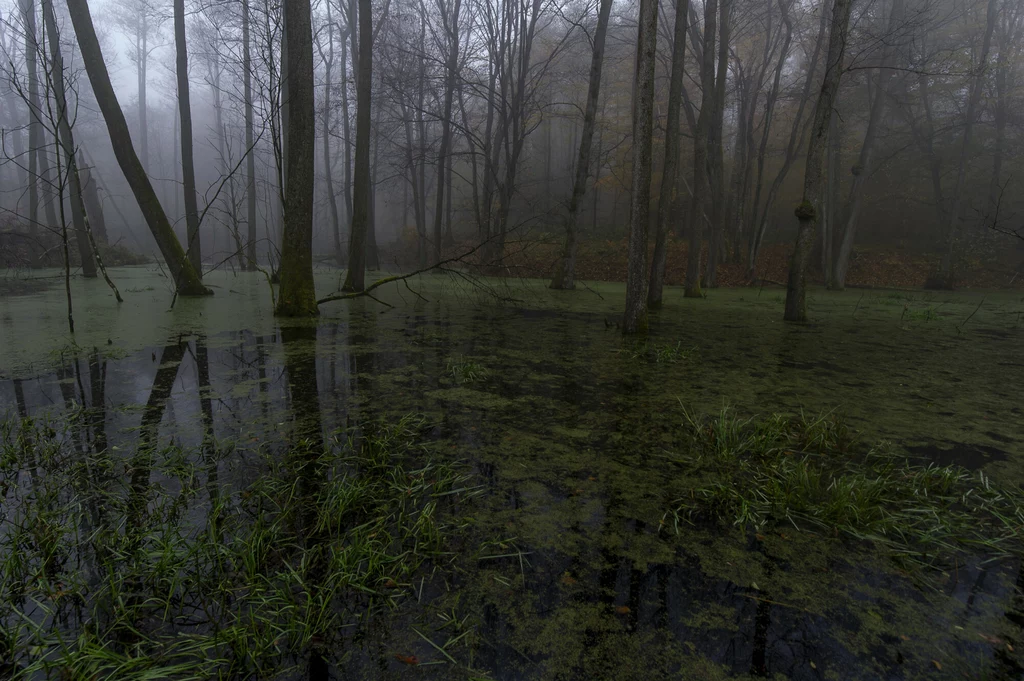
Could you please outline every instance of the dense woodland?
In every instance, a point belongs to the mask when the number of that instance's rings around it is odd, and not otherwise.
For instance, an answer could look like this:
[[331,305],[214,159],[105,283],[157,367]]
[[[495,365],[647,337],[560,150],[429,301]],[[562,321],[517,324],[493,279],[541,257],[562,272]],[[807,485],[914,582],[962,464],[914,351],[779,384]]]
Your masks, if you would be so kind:
[[533,244],[558,244],[550,269],[552,288],[574,288],[576,253],[582,240],[623,239],[628,255],[626,331],[643,328],[647,306],[660,304],[668,239],[687,241],[686,293],[695,297],[716,284],[720,263],[742,263],[750,281],[758,279],[758,255],[769,241],[793,243],[786,317],[802,320],[804,280],[812,267],[831,288],[843,288],[854,250],[868,241],[895,249],[921,243],[935,259],[929,286],[952,288],[964,255],[978,248],[1014,249],[1020,225],[1024,4],[1016,0],[823,0],[692,0],[590,3],[571,0],[443,0],[235,1],[8,1],[0,14],[2,155],[0,167],[3,249],[27,256],[47,249],[84,277],[103,276],[106,243],[162,260],[181,295],[205,294],[201,274],[215,268],[260,269],[281,282],[276,311],[287,316],[317,314],[311,274],[315,262],[346,268],[343,290],[318,302],[365,291],[367,269],[414,271],[463,266],[498,275]]

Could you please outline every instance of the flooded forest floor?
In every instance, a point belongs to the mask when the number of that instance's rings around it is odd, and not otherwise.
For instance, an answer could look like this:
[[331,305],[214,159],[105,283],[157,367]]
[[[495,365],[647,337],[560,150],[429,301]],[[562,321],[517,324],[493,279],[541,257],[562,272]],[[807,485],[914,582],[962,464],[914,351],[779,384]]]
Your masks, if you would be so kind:
[[[624,303],[621,284],[596,284],[571,292],[552,292],[537,280],[467,282],[435,274],[380,289],[383,303],[365,298],[326,305],[318,322],[279,327],[263,276],[212,273],[213,299],[172,301],[167,282],[154,267],[112,268],[126,302],[118,307],[101,281],[73,281],[76,335],[68,334],[65,292],[58,286],[0,300],[0,678],[619,679],[1018,679],[1024,670],[1024,577],[1021,570],[1024,466],[1024,298],[1020,292],[812,291],[808,325],[782,323],[783,291],[773,288],[719,289],[693,301],[671,286],[645,340],[623,339],[616,325]],[[338,271],[318,272],[318,293],[336,290]]]

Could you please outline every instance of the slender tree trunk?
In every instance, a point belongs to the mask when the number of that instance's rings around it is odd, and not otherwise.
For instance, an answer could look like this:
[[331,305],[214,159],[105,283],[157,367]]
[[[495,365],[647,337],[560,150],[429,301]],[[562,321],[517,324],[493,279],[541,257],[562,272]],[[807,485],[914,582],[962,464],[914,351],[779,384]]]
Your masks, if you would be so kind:
[[719,11],[720,15],[717,74],[715,81],[714,115],[711,127],[709,156],[710,172],[712,188],[712,218],[707,269],[704,278],[704,287],[709,288],[717,287],[717,265],[720,259],[725,236],[726,224],[724,169],[724,120],[725,100],[729,63],[731,0],[719,0]]
[[452,133],[452,112],[456,86],[459,51],[459,20],[462,0],[453,0],[453,7],[449,17],[447,10],[447,4],[442,0],[442,20],[449,48],[447,57],[441,142],[438,162],[437,189],[435,193],[435,205],[433,237],[434,255],[435,262],[440,262],[442,253],[443,239],[443,217],[447,168],[451,164],[450,152]]
[[369,225],[370,179],[370,148],[372,80],[372,5],[370,0],[358,0],[359,49],[356,67],[357,79],[355,169],[352,222],[349,245],[349,266],[343,288],[347,291],[362,291],[365,287],[366,234]]
[[[890,82],[894,72],[892,68],[887,68],[892,57],[892,47],[887,42],[881,58],[874,100],[872,102],[867,125],[856,165],[852,169],[853,178],[844,216],[845,226],[830,278],[826,280],[830,288],[840,290],[844,289],[863,201],[863,186],[872,171],[872,164],[875,140],[883,119]],[[893,0],[888,21],[887,35],[893,36],[902,18],[902,0]]]
[[[341,101],[342,111],[343,156],[344,168],[344,201],[346,218],[350,232],[353,212],[352,199],[352,155],[353,143],[351,127],[348,82],[348,43],[343,40],[341,44],[340,71],[342,75]],[[351,33],[356,30],[355,24],[351,22],[347,30]],[[350,17],[350,22],[355,21],[354,17]]]
[[176,71],[179,115],[181,127],[181,152],[184,199],[187,230],[187,252],[190,263],[198,275],[202,277],[202,252],[200,235],[195,173],[193,158],[192,127],[189,84],[188,61],[185,27],[184,0],[174,0],[174,22],[176,57]]
[[40,119],[40,101],[38,80],[35,9],[33,0],[21,0],[21,8],[25,39],[25,62],[27,71],[29,120],[28,129],[28,213],[29,227],[33,232],[39,229],[38,215],[39,201],[39,172],[38,159],[42,151],[42,125]]
[[68,168],[71,210],[76,239],[84,278],[97,278],[97,270],[88,236],[89,226],[87,214],[83,201],[83,190],[78,168],[74,141],[64,87],[64,68],[58,33],[52,7],[51,0],[41,0],[43,19],[51,57],[49,76],[51,88],[56,105],[58,145],[63,151]]
[[717,27],[717,0],[705,0],[701,68],[702,101],[696,128],[694,144],[694,184],[695,218],[690,225],[690,230],[684,296],[698,298],[704,296],[701,287],[701,268],[703,241],[702,237],[712,212],[712,193],[711,162],[709,157],[715,108],[715,73],[714,62]]
[[290,0],[284,6],[284,21],[288,37],[286,53],[282,53],[282,76],[288,87],[287,111],[288,127],[284,132],[287,144],[284,224],[280,268],[280,291],[275,312],[279,316],[318,316],[312,265],[312,236],[315,136],[312,32],[310,0]]
[[573,289],[575,285],[575,266],[578,247],[577,241],[578,219],[586,189],[586,185],[592,165],[591,154],[596,123],[605,45],[611,7],[613,0],[601,0],[599,8],[598,23],[594,34],[588,93],[578,154],[576,163],[574,183],[565,224],[565,238],[562,254],[550,285],[554,289]]
[[377,107],[374,113],[371,129],[372,147],[372,153],[370,183],[370,193],[368,211],[368,220],[366,240],[366,258],[367,270],[376,271],[380,268],[376,228],[376,219],[379,147],[380,139],[379,135],[381,107]]
[[142,165],[145,172],[149,171],[147,104],[148,38],[148,18],[145,10],[143,10],[140,19],[141,23],[137,70],[138,91],[140,151]]
[[[797,110],[791,129],[782,166],[773,180],[758,219],[759,204],[762,182],[759,180],[752,211],[751,243],[748,257],[748,279],[754,280],[756,260],[765,234],[772,219],[772,212],[778,195],[784,181],[797,157],[804,133],[804,114],[812,90],[831,11],[828,6],[823,9],[814,46],[804,79],[804,83]],[[759,179],[762,175],[764,157],[768,139],[767,129],[763,134],[759,156]],[[787,6],[784,20],[787,24],[787,46],[791,40],[792,28]],[[785,60],[781,57],[776,72],[776,83],[778,83]],[[774,105],[779,90],[775,88],[770,111],[774,111]]]
[[213,292],[203,286],[198,274],[187,258],[170,224],[132,144],[127,124],[110,81],[86,0],[68,0],[68,7],[85,67],[97,101],[107,126],[116,158],[136,198],[158,246],[167,264],[179,295],[207,295]]
[[675,208],[679,181],[678,172],[681,150],[680,138],[681,108],[683,93],[683,78],[685,70],[685,46],[689,0],[677,0],[674,23],[672,61],[670,76],[666,124],[664,163],[660,188],[652,266],[648,295],[648,306],[656,309],[662,305],[664,277],[666,264],[666,239]]
[[249,0],[242,0],[242,18],[244,113],[246,156],[247,243],[246,248],[246,268],[254,272],[257,266],[256,243],[257,200],[256,189],[254,122],[252,85],[252,69],[250,39],[250,25]]
[[643,333],[647,332],[647,297],[648,293],[647,246],[651,184],[653,113],[658,7],[658,0],[641,0],[639,13],[635,78],[636,95],[633,107],[632,145],[633,149],[631,212],[628,246],[628,267],[626,289],[626,303],[623,327],[624,334]]
[[334,25],[331,10],[331,3],[327,1],[327,55],[324,60],[325,80],[323,104],[324,118],[323,155],[326,188],[332,223],[332,232],[334,241],[335,261],[340,268],[345,265],[341,237],[340,219],[333,181],[332,172],[331,149],[331,111],[332,73],[334,62]]
[[945,236],[946,243],[937,275],[932,278],[930,285],[940,288],[954,288],[953,258],[961,217],[962,201],[968,168],[973,129],[984,86],[992,37],[998,13],[998,0],[988,0],[985,32],[978,63],[975,68],[965,116],[965,123],[958,164],[956,179],[951,200],[950,209],[946,215]]
[[829,134],[829,124],[840,83],[852,4],[852,0],[834,0],[824,78],[814,111],[812,132],[807,152],[803,194],[803,200],[795,210],[799,223],[798,232],[789,270],[784,320],[800,322],[806,321],[806,272],[815,237],[815,232],[823,207],[825,171],[824,164]]

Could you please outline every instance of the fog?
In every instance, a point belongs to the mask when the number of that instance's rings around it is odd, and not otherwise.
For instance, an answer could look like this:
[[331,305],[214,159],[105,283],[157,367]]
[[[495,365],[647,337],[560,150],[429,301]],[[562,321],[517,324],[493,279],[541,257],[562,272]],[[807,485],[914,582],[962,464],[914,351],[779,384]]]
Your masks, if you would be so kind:
[[[522,5],[468,1],[457,7],[457,33],[448,30],[449,5],[386,0],[374,3],[368,266],[402,269],[463,244],[468,249],[500,233],[501,258],[538,276],[551,276],[574,192],[599,6],[592,3],[543,1]],[[907,252],[934,260],[932,283],[950,283],[971,258],[993,259],[1011,269],[1020,260],[1017,215],[1021,206],[1021,87],[1022,3],[1009,0],[855,0],[824,161],[824,183],[815,250],[816,277],[840,289],[858,252]],[[706,285],[714,286],[719,261],[749,282],[766,275],[765,248],[793,240],[815,104],[827,70],[830,2],[724,0],[703,5],[695,1],[658,7],[653,99],[652,208],[665,203],[665,222],[650,211],[650,232],[705,245],[706,261],[696,266]],[[194,160],[203,268],[244,266],[240,255],[254,234],[259,262],[277,271],[282,237],[287,118],[283,110],[280,6],[249,2],[256,214],[247,211],[244,69],[241,2],[185,3],[185,19]],[[58,235],[58,195],[63,195],[71,223],[70,182],[57,176],[57,109],[39,5],[7,2],[1,11],[3,152],[0,158],[0,202],[8,251],[13,232]],[[89,2],[106,64],[136,152],[181,243],[187,244],[172,5],[144,0]],[[312,248],[317,262],[346,265],[353,194],[356,100],[351,2],[312,5],[315,131]],[[638,6],[631,2],[611,5],[586,176],[573,214],[582,243],[620,242],[630,231]],[[75,146],[98,186],[108,240],[152,259],[159,251],[115,156],[63,3],[55,5]],[[38,142],[33,139],[24,8],[34,12],[39,99]],[[676,11],[685,12],[678,110],[671,114],[670,97]],[[677,125],[675,179],[665,182],[666,130]],[[449,82],[446,65],[451,37],[458,35],[457,66]],[[452,162],[441,174],[448,191],[438,202],[438,164],[447,156]],[[706,145],[698,128],[706,108]],[[439,247],[434,216],[443,220]]]

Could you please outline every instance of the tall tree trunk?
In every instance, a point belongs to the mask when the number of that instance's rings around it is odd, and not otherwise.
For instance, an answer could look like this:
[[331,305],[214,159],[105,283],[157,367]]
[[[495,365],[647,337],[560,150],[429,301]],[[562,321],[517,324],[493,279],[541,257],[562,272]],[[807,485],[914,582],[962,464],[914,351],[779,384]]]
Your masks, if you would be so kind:
[[551,289],[573,289],[575,285],[575,266],[578,247],[577,240],[577,223],[591,168],[591,152],[596,123],[605,45],[612,0],[601,0],[599,8],[598,22],[593,39],[593,46],[587,99],[579,148],[576,164],[573,188],[565,224],[565,239],[562,253],[550,285]]
[[115,156],[136,198],[170,272],[179,295],[207,295],[213,293],[203,286],[199,275],[187,258],[171,226],[131,142],[129,130],[110,80],[86,0],[68,0],[68,7],[88,77],[107,126]]
[[[812,90],[831,11],[828,6],[821,13],[820,23],[810,61],[807,68],[796,114],[791,128],[782,166],[776,174],[769,189],[763,208],[759,206],[762,184],[764,160],[768,139],[768,128],[763,133],[759,155],[759,178],[751,214],[752,222],[750,249],[748,255],[748,279],[754,279],[757,256],[765,234],[772,219],[772,211],[783,183],[797,157],[804,133],[804,114]],[[771,107],[765,113],[774,112],[775,104],[778,94],[778,84],[785,61],[781,57],[777,67]],[[792,27],[787,4],[784,17],[787,27],[787,46],[792,40]]]
[[717,267],[723,247],[726,225],[724,169],[724,116],[729,57],[730,35],[731,0],[719,0],[719,10],[720,16],[717,73],[715,84],[714,114],[711,127],[709,156],[710,172],[712,188],[712,218],[707,269],[704,278],[704,286],[710,288],[717,287]]
[[257,266],[256,241],[257,199],[256,190],[254,122],[252,83],[252,68],[251,57],[249,0],[242,0],[243,77],[245,141],[246,149],[246,185],[247,219],[246,268],[254,272]]
[[315,133],[312,33],[310,0],[290,0],[284,6],[285,31],[288,37],[286,52],[282,52],[282,66],[287,65],[287,72],[282,67],[282,77],[288,88],[287,112],[288,126],[284,132],[287,143],[285,209],[280,268],[280,290],[275,313],[280,316],[318,316],[312,265],[312,239]]
[[852,4],[852,0],[834,0],[824,78],[814,111],[812,132],[807,153],[802,203],[795,210],[799,223],[798,232],[789,270],[784,320],[800,322],[806,321],[806,272],[815,237],[815,232],[823,207],[825,170],[824,164],[829,134],[829,124],[840,83]]
[[[863,201],[863,186],[871,172],[875,140],[883,119],[891,79],[894,72],[892,68],[887,68],[892,57],[892,47],[890,42],[886,42],[881,57],[874,98],[871,104],[867,126],[856,165],[852,169],[853,178],[844,214],[845,226],[830,278],[825,279],[831,289],[840,290],[844,288]],[[903,0],[893,0],[888,21],[887,36],[893,36],[902,18],[902,10]]]
[[335,260],[339,267],[344,266],[343,251],[341,239],[340,219],[332,174],[331,145],[331,95],[333,84],[331,80],[334,62],[334,25],[331,10],[331,2],[326,2],[327,16],[327,55],[324,59],[325,77],[323,106],[324,116],[323,157],[327,196],[332,222],[332,233],[334,242]]
[[370,152],[372,73],[372,4],[370,0],[358,0],[359,50],[356,62],[357,80],[355,166],[352,221],[349,245],[349,266],[343,288],[347,291],[362,291],[365,287],[366,236],[370,218],[369,212],[370,192]]
[[148,106],[147,102],[148,58],[148,17],[145,9],[142,9],[140,19],[141,25],[137,69],[139,132],[141,159],[142,166],[145,172],[149,172],[148,135],[148,125],[147,118]]
[[659,194],[652,265],[648,296],[649,308],[658,308],[662,305],[664,277],[666,264],[666,239],[675,208],[679,181],[678,172],[681,150],[680,138],[681,108],[683,93],[683,78],[685,70],[685,46],[689,0],[677,0],[674,23],[672,55],[666,124],[664,162]]
[[687,258],[687,265],[684,296],[698,298],[703,296],[701,286],[702,236],[712,211],[712,198],[711,163],[709,156],[715,107],[715,70],[714,65],[717,24],[717,0],[705,0],[701,68],[702,101],[696,128],[694,144],[694,185],[695,219],[691,221]]
[[985,82],[985,76],[992,39],[998,13],[998,0],[988,0],[985,32],[978,64],[974,68],[973,79],[967,105],[964,130],[957,169],[957,173],[949,210],[946,215],[945,236],[945,246],[938,272],[930,281],[931,286],[942,288],[954,288],[953,256],[961,217],[962,201],[968,168],[973,129]]
[[[348,44],[344,39],[341,43],[340,72],[342,76],[341,101],[342,111],[343,155],[344,169],[344,183],[343,196],[346,217],[350,231],[353,212],[352,199],[352,156],[353,142],[351,130],[348,82],[348,69],[347,64]],[[350,24],[348,28],[349,33],[356,30],[354,24]]]
[[366,241],[366,268],[374,272],[380,268],[376,228],[376,215],[377,199],[379,147],[380,138],[379,133],[381,108],[377,107],[374,113],[371,129],[372,145],[372,154],[370,184],[370,193],[368,211],[368,221]]
[[97,270],[89,240],[89,226],[87,214],[83,201],[83,189],[78,169],[76,152],[64,87],[64,74],[63,61],[58,33],[52,7],[51,0],[41,0],[43,19],[51,57],[49,68],[49,76],[51,88],[56,105],[58,145],[63,150],[68,168],[71,210],[76,239],[84,278],[97,278]]
[[25,61],[27,73],[29,121],[28,128],[28,217],[30,230],[38,231],[39,186],[40,182],[38,160],[42,150],[42,125],[40,119],[40,104],[37,61],[36,18],[33,0],[21,0],[21,9],[25,40]]
[[435,206],[433,240],[435,262],[441,262],[443,240],[443,217],[447,168],[451,162],[452,112],[456,86],[459,51],[459,19],[461,7],[461,0],[453,0],[453,7],[449,17],[446,0],[441,0],[439,4],[444,29],[448,43],[448,49],[442,123],[442,132],[439,156],[437,180],[437,189],[435,193]]
[[631,211],[628,245],[628,266],[626,288],[626,302],[623,327],[624,334],[643,333],[647,332],[647,296],[648,290],[647,249],[651,183],[654,85],[658,8],[658,0],[641,0],[639,13],[635,77],[636,95],[633,106],[632,144],[633,149]]
[[176,57],[176,73],[179,115],[181,128],[181,150],[182,172],[187,232],[187,252],[190,263],[201,279],[202,273],[202,255],[194,164],[193,159],[192,126],[189,85],[188,62],[185,27],[184,0],[175,0],[173,4]]
[[834,235],[838,234],[837,224],[839,213],[838,207],[839,199],[839,189],[841,182],[840,169],[841,159],[839,114],[833,110],[830,120],[829,140],[826,156],[826,173],[825,196],[823,200],[821,227],[821,266],[826,287],[832,279],[832,274],[834,251],[833,243]]

